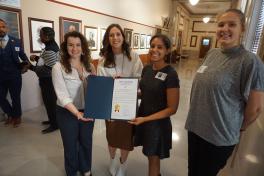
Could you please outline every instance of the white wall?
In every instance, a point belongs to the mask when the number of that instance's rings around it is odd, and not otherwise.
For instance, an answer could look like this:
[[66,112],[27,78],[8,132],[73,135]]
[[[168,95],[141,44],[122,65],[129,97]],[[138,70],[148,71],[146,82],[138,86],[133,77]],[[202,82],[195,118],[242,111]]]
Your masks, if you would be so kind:
[[104,13],[111,15],[116,16],[145,24],[152,25],[152,26],[161,24],[161,16],[167,17],[169,14],[169,4],[172,4],[171,0],[116,0],[94,0],[90,1],[76,0],[57,0],[57,1],[74,5]]
[[[154,35],[156,30],[153,26],[157,25],[162,26],[161,17],[168,17],[171,5],[171,0],[133,0],[135,1],[127,0],[99,0],[93,1],[71,0],[59,0],[60,2],[67,3],[77,6],[82,6],[82,8],[88,9],[125,19],[125,20],[115,18],[84,10],[60,4],[44,0],[22,0],[21,3],[23,35],[26,54],[30,55],[29,35],[28,22],[28,17],[36,18],[54,21],[54,27],[56,35],[56,40],[59,44],[59,18],[60,16],[82,20],[82,32],[84,25],[97,27],[99,28],[105,28],[112,23],[118,23],[123,27],[133,29],[133,33],[138,33],[150,35]],[[38,84],[38,80],[36,76],[33,72],[30,71],[23,75],[22,102],[22,109],[25,110],[31,109],[38,106],[42,103]],[[99,58],[99,50],[91,52],[94,59]],[[135,51],[139,53],[147,53],[147,49],[140,49]],[[98,30],[98,34],[100,34],[100,30]],[[129,20],[133,22],[125,21]]]

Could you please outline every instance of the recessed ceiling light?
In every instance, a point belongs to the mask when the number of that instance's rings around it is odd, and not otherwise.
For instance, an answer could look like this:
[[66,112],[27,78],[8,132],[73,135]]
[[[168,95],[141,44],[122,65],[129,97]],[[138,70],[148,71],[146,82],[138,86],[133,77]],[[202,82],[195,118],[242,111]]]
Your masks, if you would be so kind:
[[190,4],[194,6],[195,5],[200,1],[198,0],[189,0]]

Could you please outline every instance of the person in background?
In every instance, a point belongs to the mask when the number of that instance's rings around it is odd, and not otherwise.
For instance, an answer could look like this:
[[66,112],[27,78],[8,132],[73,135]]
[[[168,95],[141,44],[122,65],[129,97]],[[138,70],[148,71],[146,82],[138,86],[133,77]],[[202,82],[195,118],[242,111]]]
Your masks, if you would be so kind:
[[141,98],[141,103],[139,108],[138,117],[131,121],[130,123],[136,125],[135,146],[143,146],[143,153],[148,159],[148,176],[160,176],[160,160],[170,156],[169,152],[172,147],[172,126],[170,118],[171,115],[175,114],[178,108],[180,92],[179,89],[179,81],[177,73],[173,67],[166,63],[167,56],[170,52],[171,44],[169,39],[167,36],[160,34],[156,34],[150,41],[150,46],[149,53],[152,64],[145,66],[143,70],[140,82]]
[[[22,78],[21,74],[27,71],[28,59],[21,45],[20,40],[11,36],[7,34],[8,29],[7,24],[3,19],[0,19],[0,106],[4,112],[8,117],[6,121],[5,120],[5,125],[13,125],[13,127],[17,127],[20,125],[22,112],[21,107],[21,98]],[[7,93],[9,93],[11,98],[11,104],[7,99]],[[20,58],[22,61],[21,63]]]
[[[124,33],[120,25],[116,24],[111,24],[106,30],[103,40],[103,47],[100,54],[102,57],[99,61],[97,69],[97,74],[102,76],[121,77],[140,77],[143,66],[141,61],[138,55],[130,50],[128,43],[126,43]],[[110,159],[109,171],[112,176],[124,176],[126,173],[127,164],[127,160],[129,152],[133,150],[133,125],[123,121],[106,121],[106,136],[108,144]],[[116,150],[121,149],[120,165],[118,167],[118,158],[116,155]]]
[[92,119],[86,118],[83,117],[84,103],[85,92],[87,84],[86,77],[91,74],[96,74],[94,66],[90,63],[91,59],[90,51],[88,48],[88,43],[85,37],[79,32],[74,31],[67,33],[64,37],[64,41],[61,45],[61,58],[60,62],[57,62],[52,69],[52,79],[57,97],[57,119],[63,143],[64,149],[65,168],[67,176],[75,176],[79,170],[84,176],[91,176],[92,148],[92,141],[94,122]]
[[257,118],[263,109],[264,87],[264,66],[260,59],[254,54],[246,50],[240,41],[245,29],[245,16],[240,10],[234,9],[229,9],[217,17],[217,24],[216,37],[222,48],[211,49],[207,54],[194,79],[191,92],[190,107],[185,127],[188,131],[188,176],[216,176],[220,169],[224,167],[228,158],[230,157],[236,144],[238,143],[241,132],[246,130],[251,123]]
[[[57,100],[52,81],[51,72],[52,68],[55,64],[55,63],[59,61],[59,47],[56,42],[55,39],[55,33],[53,29],[49,27],[42,27],[40,30],[40,39],[43,44],[45,44],[45,47],[40,56],[33,55],[29,56],[31,61],[37,61],[36,66],[31,65],[30,68],[33,71],[38,75],[39,79],[39,84],[41,89],[42,97],[47,113],[49,121],[45,121],[41,123],[45,124],[49,124],[50,126],[42,131],[43,134],[52,132],[58,129],[58,127],[56,117],[56,100]],[[39,57],[40,58],[42,58],[44,62],[44,65],[38,66]]]

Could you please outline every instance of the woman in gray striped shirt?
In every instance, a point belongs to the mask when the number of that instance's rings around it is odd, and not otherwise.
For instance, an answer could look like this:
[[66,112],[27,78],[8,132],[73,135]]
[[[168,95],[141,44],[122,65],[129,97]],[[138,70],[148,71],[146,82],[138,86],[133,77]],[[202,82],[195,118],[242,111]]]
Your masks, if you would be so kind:
[[[45,124],[49,124],[50,126],[42,131],[43,134],[49,133],[54,131],[58,128],[56,118],[56,100],[57,100],[56,96],[52,82],[51,71],[52,68],[59,59],[59,47],[56,42],[54,38],[55,38],[55,33],[53,29],[49,27],[43,27],[40,31],[40,38],[41,42],[45,44],[45,48],[40,55],[41,56],[31,55],[30,59],[31,61],[35,61],[37,62],[36,66],[31,65],[30,68],[33,71],[38,75],[39,79],[39,83],[43,100],[47,113],[49,121],[45,121],[41,123]],[[45,65],[40,65],[38,61],[41,57]]]

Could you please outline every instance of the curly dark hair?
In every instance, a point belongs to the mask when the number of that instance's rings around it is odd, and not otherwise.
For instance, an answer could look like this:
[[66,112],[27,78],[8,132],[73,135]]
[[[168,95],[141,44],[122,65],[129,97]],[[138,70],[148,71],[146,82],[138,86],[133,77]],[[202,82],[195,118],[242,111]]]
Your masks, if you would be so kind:
[[68,54],[67,47],[67,41],[69,37],[78,38],[81,40],[82,53],[81,58],[81,62],[84,66],[86,70],[86,71],[90,72],[91,70],[91,64],[90,66],[91,58],[91,53],[88,47],[88,43],[86,38],[79,32],[75,31],[71,32],[69,32],[64,35],[64,40],[61,44],[61,61],[60,59],[61,64],[65,67],[65,72],[67,73],[71,73],[72,71],[72,69],[70,63],[70,55]]
[[55,39],[55,30],[54,32],[53,28],[49,27],[43,27],[39,30],[41,31],[43,31],[41,32],[45,35],[44,36],[48,37],[49,42],[50,41],[54,41]]
[[104,66],[107,67],[111,67],[116,65],[115,62],[114,54],[112,50],[112,46],[110,44],[109,40],[110,30],[115,27],[119,29],[122,35],[124,40],[123,41],[122,47],[123,53],[127,56],[130,61],[131,59],[131,57],[130,52],[131,52],[129,44],[126,42],[125,35],[120,25],[118,24],[112,24],[107,27],[102,43],[103,44],[103,48],[100,51],[100,56],[103,56],[105,59]]

